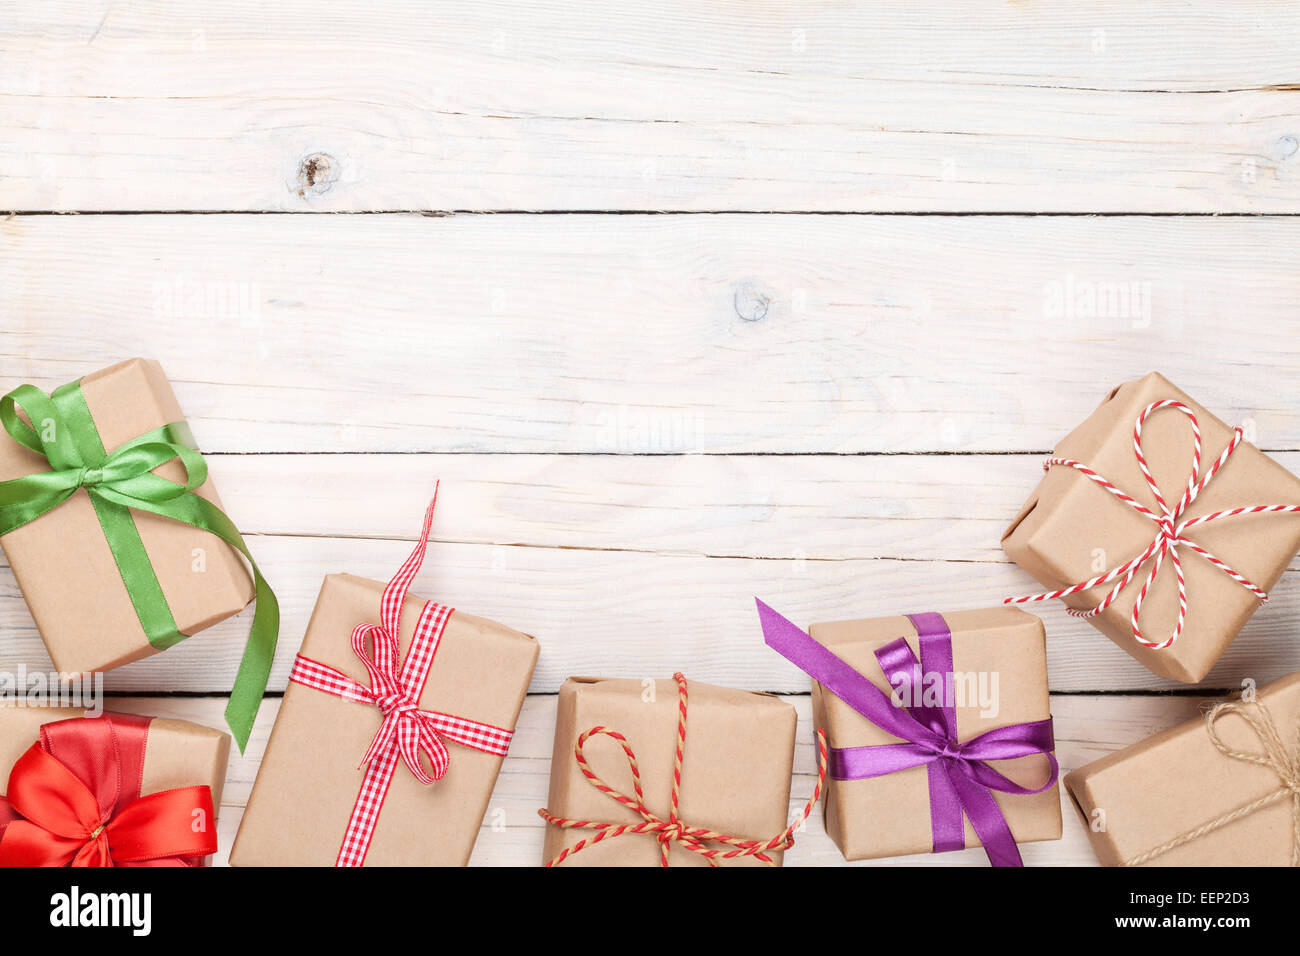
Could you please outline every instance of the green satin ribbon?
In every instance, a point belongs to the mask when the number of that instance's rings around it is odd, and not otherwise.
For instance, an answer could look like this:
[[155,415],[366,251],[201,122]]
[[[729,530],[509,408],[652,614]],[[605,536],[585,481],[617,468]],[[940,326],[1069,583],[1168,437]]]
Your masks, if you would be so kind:
[[[53,469],[0,483],[0,537],[57,508],[81,488],[86,489],[149,644],[161,650],[176,644],[187,636],[179,631],[130,511],[148,511],[211,533],[242,553],[253,570],[257,605],[249,635],[224,716],[242,753],[245,747],[269,677],[279,630],[279,603],[260,572],[237,528],[219,508],[194,492],[207,480],[207,466],[184,422],[169,424],[127,442],[110,454],[106,452],[78,381],[60,387],[49,396],[34,386],[23,384],[0,399],[0,423],[15,441],[44,457]],[[152,474],[156,468],[177,459],[187,474],[183,485]],[[30,425],[18,415],[19,407],[27,415]]]

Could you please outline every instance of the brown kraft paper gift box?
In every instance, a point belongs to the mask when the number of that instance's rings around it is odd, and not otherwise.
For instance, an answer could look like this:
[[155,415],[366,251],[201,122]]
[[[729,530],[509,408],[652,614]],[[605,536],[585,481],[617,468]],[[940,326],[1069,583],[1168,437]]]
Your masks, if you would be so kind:
[[[1084,824],[1099,862],[1108,866],[1139,864],[1158,866],[1284,866],[1293,864],[1295,795],[1290,793],[1217,829],[1145,859],[1140,858],[1236,810],[1277,792],[1284,785],[1275,769],[1220,753],[1209,735],[1204,713],[1125,749],[1106,756],[1065,775],[1064,784]],[[1300,672],[1271,682],[1257,691],[1258,699],[1270,715],[1283,748],[1293,762],[1300,761]],[[1230,750],[1259,754],[1264,750],[1260,740],[1244,718],[1229,713],[1214,724],[1222,743]]]
[[[1137,556],[1154,540],[1156,525],[1070,467],[1056,466],[1049,470],[1001,539],[1004,552],[1050,590],[1088,580],[1104,570],[1096,564],[1099,549],[1106,569]],[[1260,603],[1256,596],[1199,555],[1185,548],[1179,550],[1186,579],[1187,613],[1183,635],[1171,646],[1161,649],[1143,647],[1133,637],[1130,620],[1133,605],[1152,564],[1147,563],[1108,609],[1089,621],[1156,674],[1187,683],[1202,680]],[[1156,372],[1114,388],[1096,411],[1058,443],[1052,455],[1082,462],[1154,512],[1160,512],[1135,458],[1133,444],[1133,424],[1146,406],[1162,399],[1182,400],[1195,412],[1202,434],[1202,478],[1230,441],[1233,430]],[[1187,535],[1267,592],[1273,587],[1300,546],[1300,516],[1259,514],[1215,521],[1188,530]],[[1300,480],[1248,442],[1242,443],[1179,521],[1236,507],[1300,503]],[[1153,475],[1171,509],[1183,494],[1191,471],[1193,437],[1189,419],[1176,409],[1161,409],[1145,422],[1141,446]],[[1142,606],[1140,625],[1148,640],[1162,641],[1172,633],[1178,614],[1177,578],[1167,559]],[[1065,599],[1072,608],[1093,609],[1114,584],[1100,585]]]
[[[54,510],[0,538],[0,542],[56,669],[69,674],[108,670],[158,652],[146,638],[87,492],[82,488]],[[132,510],[134,521],[181,634],[192,635],[239,612],[254,598],[253,583],[240,555],[215,535],[158,515]],[[159,363],[151,360],[132,359],[81,378],[82,392],[106,450],[110,453],[124,443],[164,425],[183,421],[183,414]],[[0,431],[0,482],[50,469],[45,460]],[[165,479],[184,482],[184,471],[178,462],[170,462],[156,472]],[[195,492],[222,507],[210,479]]]
[[[1012,607],[942,613],[952,635],[954,674],[988,675],[986,686],[992,691],[992,675],[997,674],[996,715],[983,715],[979,700],[956,700],[957,735],[963,742],[994,728],[1050,718],[1044,630],[1039,618]],[[871,778],[845,781],[827,777],[824,799],[825,827],[848,861],[933,851],[927,768],[923,766]],[[888,694],[891,690],[874,651],[902,636],[917,652],[916,629],[906,616],[814,624],[807,633]],[[1059,789],[1056,785],[1037,795],[1016,795],[992,792],[1017,844],[1060,839],[1062,830]],[[899,743],[899,739],[876,726],[814,681],[812,695],[814,725],[826,731],[830,748],[844,748]],[[1022,786],[1038,787],[1046,781],[1051,769],[1046,755],[1036,754],[1011,760],[989,761],[989,765]],[[964,819],[966,848],[981,845],[968,819]]]
[[[290,681],[230,856],[232,866],[333,866],[364,775],[358,767],[382,721],[380,710]],[[465,865],[471,855],[503,758],[449,742],[450,765],[444,777],[425,787],[402,765],[398,765],[377,821],[364,865]],[[418,706],[513,730],[540,650],[534,638],[491,621],[456,610],[448,620]],[[366,668],[354,653],[349,639],[359,623],[378,624],[383,583],[347,574],[330,574],[325,579],[300,650],[303,655],[340,670],[362,684],[369,684]],[[409,593],[402,607],[399,649],[404,659],[425,600]]]
[[[741,839],[765,840],[781,833],[788,825],[796,714],[793,707],[773,696],[688,681],[688,715],[678,816],[686,825],[709,828]],[[638,824],[642,817],[593,787],[575,763],[574,747],[581,734],[597,724],[623,734],[636,754],[648,809],[667,820],[678,730],[678,687],[672,679],[653,681],[653,695],[648,694],[650,680],[572,677],[560,689],[547,810],[563,818]],[[660,842],[648,834],[626,834],[589,846],[565,859],[562,866],[660,866]],[[615,740],[594,735],[583,749],[593,771],[618,791],[634,795],[627,758]],[[593,831],[547,826],[542,862],[553,860],[562,850],[594,835]],[[704,857],[672,843],[669,853],[669,866],[708,866]],[[722,861],[723,866],[764,865],[749,856]],[[779,866],[783,853],[769,854]]]
[[[179,719],[153,718],[149,723],[140,792],[142,796],[176,788],[200,785],[209,786],[214,810],[219,814],[231,742],[227,733]],[[39,739],[41,726],[52,722],[88,716],[84,708],[26,707],[0,704],[0,794],[4,790],[14,764]]]

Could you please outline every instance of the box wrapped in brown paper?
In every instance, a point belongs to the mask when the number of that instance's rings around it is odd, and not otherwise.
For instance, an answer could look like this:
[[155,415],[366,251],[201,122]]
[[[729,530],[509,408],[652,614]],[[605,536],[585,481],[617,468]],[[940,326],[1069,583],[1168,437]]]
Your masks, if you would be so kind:
[[[1086,581],[1141,554],[1154,540],[1157,525],[1071,467],[1051,467],[1001,539],[1006,554],[1052,591]],[[1179,549],[1186,580],[1187,612],[1183,633],[1173,645],[1160,649],[1143,646],[1134,639],[1130,616],[1150,567],[1150,562],[1104,611],[1088,620],[1156,674],[1185,682],[1201,681],[1260,603],[1259,598],[1201,556],[1185,547]],[[1169,398],[1183,402],[1195,412],[1202,435],[1202,478],[1232,439],[1234,431],[1159,374],[1153,373],[1115,388],[1096,411],[1055,446],[1053,456],[1080,461],[1155,513],[1161,513],[1135,458],[1133,436],[1136,419],[1149,404]],[[1189,529],[1186,535],[1265,591],[1271,590],[1300,546],[1300,518],[1293,514],[1257,514],[1217,520]],[[1178,520],[1182,521],[1229,509],[1260,505],[1300,505],[1300,480],[1248,442],[1242,442]],[[1189,481],[1194,445],[1190,422],[1172,407],[1155,412],[1142,429],[1142,448],[1151,472],[1170,508],[1175,508]],[[1147,639],[1160,644],[1173,633],[1179,613],[1177,578],[1172,568],[1163,566],[1141,608],[1140,626]],[[1064,599],[1072,608],[1096,608],[1114,583],[1097,586]]]
[[[183,787],[206,786],[210,789],[214,813],[219,811],[227,767],[231,738],[224,732],[178,719],[148,718],[105,713],[90,719],[101,720],[126,720],[138,725],[146,721],[143,761],[139,778],[120,782],[122,787],[138,785],[138,796],[144,796]],[[80,708],[29,707],[0,705],[0,791],[2,795],[15,763],[41,736],[41,727],[52,723],[86,717],[90,712]],[[205,822],[215,834],[216,823],[214,819]],[[105,762],[105,774],[113,766]]]
[[[232,866],[334,865],[364,775],[359,765],[381,724],[381,711],[292,681],[288,686],[231,854]],[[451,743],[449,768],[444,776],[426,787],[399,763],[376,823],[364,865],[465,865],[471,855],[503,758]],[[491,621],[456,610],[450,615],[419,700],[419,707],[513,730],[540,650],[534,638]],[[379,624],[384,583],[343,573],[326,576],[299,653],[368,684],[366,668],[354,653],[349,639],[359,623]],[[407,654],[425,600],[408,593],[403,604],[398,638],[401,658]]]
[[[87,491],[83,487],[56,508],[1,537],[0,541],[56,669],[70,674],[107,670],[158,652],[145,635]],[[146,511],[130,512],[180,634],[189,636],[237,613],[254,598],[254,584],[240,556],[229,545],[206,531]],[[184,421],[182,412],[158,362],[134,358],[81,378],[81,389],[105,450],[110,453],[124,443],[166,425]],[[0,482],[51,469],[46,459],[0,432]],[[184,470],[175,460],[156,471],[162,478],[184,483]],[[210,479],[195,492],[222,506]]]
[[[943,613],[951,635],[957,736],[963,743],[995,728],[1050,718],[1044,630],[1040,619],[1013,607]],[[828,780],[824,800],[825,828],[847,860],[931,852],[934,846],[927,768],[921,766],[866,779]],[[917,652],[917,629],[908,617],[889,617],[811,625],[807,633],[887,694],[892,690],[874,652],[901,637]],[[1060,839],[1062,823],[1057,785],[1034,795],[991,792],[1017,844]],[[900,743],[814,680],[812,701],[815,726],[825,729],[832,749]],[[1050,762],[1045,754],[1033,754],[1015,759],[988,761],[989,765],[1021,786],[1038,787],[1050,778]],[[969,819],[963,818],[966,848],[981,845]]]
[[[796,716],[795,708],[771,695],[724,688],[690,680],[678,819],[687,826],[707,828],[742,840],[768,840],[787,828]],[[643,818],[593,786],[576,764],[574,748],[581,734],[598,725],[622,734],[636,754],[647,808],[661,819],[668,820],[679,722],[679,692],[675,681],[577,677],[568,679],[560,689],[547,811],[556,817],[637,825]],[[660,866],[661,845],[652,834],[626,834],[591,844],[563,859],[563,866]],[[583,749],[593,771],[614,788],[632,797],[634,791],[627,757],[614,739],[598,734]],[[595,835],[592,831],[547,825],[543,863]],[[704,857],[673,842],[668,850],[670,866],[709,865]],[[752,857],[738,856],[722,865],[764,865]],[[783,854],[774,850],[770,856],[778,866]]]
[[1227,703],[1140,742],[1066,774],[1064,784],[1083,821],[1095,852],[1102,865],[1203,866],[1300,866],[1300,849],[1295,838],[1300,802],[1293,788],[1300,784],[1300,672],[1259,687],[1255,702],[1239,700]]

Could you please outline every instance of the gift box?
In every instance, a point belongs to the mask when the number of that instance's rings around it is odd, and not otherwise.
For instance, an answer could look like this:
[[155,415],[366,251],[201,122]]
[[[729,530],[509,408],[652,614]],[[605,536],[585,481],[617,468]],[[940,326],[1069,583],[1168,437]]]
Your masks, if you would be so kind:
[[[107,670],[150,655],[161,649],[149,640],[131,600],[88,491],[83,488],[44,515],[0,537],[0,542],[57,670],[70,673]],[[137,511],[131,515],[180,635],[191,635],[241,611],[254,597],[252,580],[235,550],[206,531],[154,514]],[[134,358],[80,379],[80,390],[105,450],[110,453],[136,437],[185,420],[159,363]],[[0,482],[52,469],[44,455],[0,435]],[[161,477],[184,484],[186,476],[180,463],[172,460],[157,471]],[[222,504],[210,480],[194,491],[220,508]]]
[[[530,636],[488,620],[430,602],[404,591],[414,573],[410,561],[389,585],[342,573],[325,577],[231,854],[231,865],[465,865],[469,860],[539,653],[538,643]],[[429,528],[425,532],[412,559],[421,557]]]
[[[1300,481],[1159,374],[1153,373],[1113,389],[1096,411],[1056,446],[1044,477],[1002,537],[1002,546],[1009,557],[1052,591],[1029,599],[1059,596],[1080,612],[1102,607],[1089,621],[1156,674],[1188,683],[1202,680],[1300,548]],[[1158,500],[1135,450],[1135,431],[1140,435],[1140,453],[1165,505]],[[1195,462],[1197,492],[1186,499]],[[1185,612],[1180,606],[1180,570],[1185,582]],[[1199,460],[1196,456],[1196,425],[1200,436]]]
[[163,866],[204,866],[217,848],[216,822],[231,740],[227,734],[185,721],[111,713],[88,717],[83,709],[1,706],[0,711],[0,782],[6,783],[0,799],[0,865]]
[[1300,744],[1300,672],[1269,683],[1255,692],[1252,698],[1224,702],[1183,723],[1066,774],[1064,783],[1084,825],[1098,859],[1103,865],[1200,866],[1300,866]]
[[820,781],[803,815],[790,825],[789,806],[796,714],[793,707],[772,695],[689,682],[680,673],[671,680],[571,677],[560,688],[547,808],[539,812],[548,823],[542,860],[549,865],[604,866],[781,865],[784,851],[818,796]]
[[16,388],[0,401],[0,421],[8,435],[0,437],[0,541],[56,669],[69,675],[106,670],[154,654],[240,611],[256,596],[258,607],[227,715],[241,749],[264,690],[278,632],[278,606],[238,532],[224,512],[167,379],[157,362],[133,358],[45,394],[29,384]]
[[847,860],[852,860],[984,846],[993,863],[1019,865],[1018,843],[1060,839],[1061,819],[1047,677],[1044,629],[1038,618],[1013,607],[814,624],[806,633],[759,601],[760,615],[767,643],[811,675],[814,725],[825,730],[832,752],[824,803],[825,828]]

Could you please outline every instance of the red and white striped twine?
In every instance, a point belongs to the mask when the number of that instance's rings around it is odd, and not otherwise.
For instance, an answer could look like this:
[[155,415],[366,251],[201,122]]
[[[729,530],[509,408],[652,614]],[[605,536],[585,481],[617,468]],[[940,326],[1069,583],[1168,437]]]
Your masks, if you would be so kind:
[[[1167,399],[1149,404],[1136,420],[1133,435],[1134,455],[1160,510],[1158,515],[1081,462],[1062,458],[1049,458],[1043,463],[1044,471],[1056,466],[1067,466],[1081,473],[1155,524],[1157,532],[1151,544],[1135,557],[1095,577],[1065,588],[1026,596],[1005,599],[1004,603],[1027,603],[1066,597],[1114,581],[1114,585],[1097,606],[1089,610],[1068,609],[1068,613],[1086,619],[1102,613],[1134,579],[1141,567],[1154,557],[1154,562],[1138,593],[1131,616],[1133,638],[1143,646],[1158,649],[1167,648],[1177,640],[1183,631],[1187,614],[1186,584],[1178,548],[1184,546],[1201,556],[1263,601],[1269,600],[1265,592],[1202,546],[1184,536],[1188,529],[1214,521],[1244,515],[1266,513],[1300,513],[1300,505],[1257,505],[1220,511],[1183,521],[1178,521],[1244,440],[1243,428],[1236,427],[1231,440],[1203,477],[1201,473],[1202,440],[1198,422],[1192,408],[1179,401]],[[1186,488],[1174,508],[1170,508],[1150,471],[1141,446],[1142,427],[1150,415],[1163,408],[1174,408],[1186,415],[1191,424],[1194,440],[1192,465]],[[1141,608],[1166,558],[1170,561],[1178,580],[1179,612],[1176,625],[1168,637],[1158,641],[1149,640],[1138,627]]]
[[[607,839],[629,834],[650,834],[660,843],[660,866],[668,867],[670,846],[675,843],[702,856],[713,867],[721,861],[749,855],[769,866],[777,865],[768,852],[787,849],[794,845],[794,835],[811,813],[821,793],[827,765],[827,745],[824,731],[818,730],[818,776],[812,795],[802,811],[784,832],[766,841],[740,839],[702,827],[694,827],[681,822],[679,810],[683,755],[686,737],[688,695],[686,678],[679,672],[673,675],[679,690],[679,719],[668,820],[661,819],[646,806],[636,755],[624,735],[602,726],[595,726],[581,734],[575,746],[575,759],[584,776],[598,790],[639,814],[643,821],[634,825],[571,819],[555,816],[545,809],[539,809],[539,815],[549,823],[565,829],[597,830],[596,836],[581,839],[546,863],[546,867],[557,866],[570,856]],[[591,768],[584,754],[584,746],[592,736],[610,736],[622,747],[631,771],[635,798],[627,796],[605,783]],[[709,847],[710,842],[722,847]]]
[[[398,667],[401,610],[408,590],[421,565],[427,544],[437,495],[437,486],[427,510],[420,538],[414,550],[384,590],[380,609],[381,625],[361,624],[354,629],[351,640],[353,650],[365,665],[371,679],[369,688],[330,666],[298,654],[289,680],[351,701],[373,705],[382,711],[383,720],[363,759],[364,775],[336,860],[336,867],[363,865],[379,815],[400,760],[420,783],[428,785],[444,776],[451,761],[444,737],[464,746],[500,756],[506,755],[512,736],[511,730],[439,712],[420,710],[418,706],[437,648],[453,609],[430,601],[422,609],[407,655]],[[427,757],[433,774],[425,770],[421,757]]]

